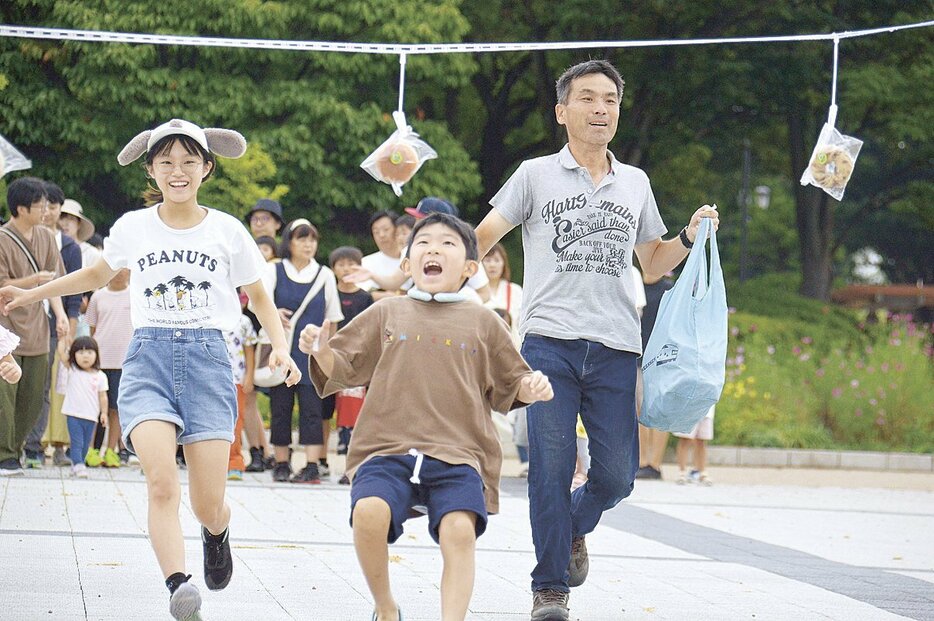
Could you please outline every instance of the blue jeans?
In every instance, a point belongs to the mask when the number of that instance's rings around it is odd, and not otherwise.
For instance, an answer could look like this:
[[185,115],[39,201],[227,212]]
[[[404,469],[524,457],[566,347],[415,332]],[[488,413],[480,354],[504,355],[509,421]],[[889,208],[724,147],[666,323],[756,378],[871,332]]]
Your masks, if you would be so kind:
[[[604,511],[612,508],[631,493],[639,455],[635,400],[637,354],[612,349],[598,343],[584,340],[563,340],[527,334],[522,346],[522,354],[532,369],[541,371],[549,377],[554,391],[554,400],[528,405],[530,517],[537,564],[531,575],[533,591],[547,588],[567,592],[568,569],[572,536],[586,535],[594,530]],[[577,453],[576,424],[578,412],[588,433],[591,462],[587,484],[570,493]]]
[[88,420],[72,416],[66,416],[66,421],[71,443],[70,446],[70,456],[74,465],[83,464],[93,439],[96,426],[95,421]]

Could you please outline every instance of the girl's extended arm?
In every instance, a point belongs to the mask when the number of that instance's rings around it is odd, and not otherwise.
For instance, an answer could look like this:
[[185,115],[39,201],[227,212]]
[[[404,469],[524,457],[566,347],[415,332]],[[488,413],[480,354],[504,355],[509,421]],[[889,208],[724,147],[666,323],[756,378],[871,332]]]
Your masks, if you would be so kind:
[[0,378],[12,384],[18,382],[21,377],[22,373],[21,369],[11,353],[0,359]]
[[12,286],[7,286],[0,288],[0,312],[6,313],[15,308],[37,302],[49,298],[57,298],[63,295],[71,295],[93,290],[100,288],[110,281],[116,273],[102,257],[94,265],[78,270],[34,289],[25,290]]
[[292,359],[278,312],[268,294],[261,280],[241,286],[249,297],[255,314],[257,318],[269,337],[272,350],[270,357],[270,366],[274,367],[284,363],[289,370],[285,384],[291,386],[297,383],[301,377],[301,372]]

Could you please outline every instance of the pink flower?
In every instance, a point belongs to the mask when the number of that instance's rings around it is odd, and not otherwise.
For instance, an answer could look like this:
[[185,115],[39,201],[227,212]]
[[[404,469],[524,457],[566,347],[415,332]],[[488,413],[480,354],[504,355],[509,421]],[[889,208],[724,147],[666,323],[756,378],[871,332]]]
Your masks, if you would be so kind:
[[869,404],[873,406],[875,406],[879,403],[878,402],[875,398],[873,398],[869,400]]
[[767,347],[767,353],[770,355],[774,355],[776,350],[774,346],[770,345],[768,346]]
[[792,350],[792,353],[797,356],[798,355],[802,352],[801,348],[797,346],[794,346]]
[[854,411],[854,415],[857,417],[861,417],[863,414],[863,412],[861,408],[858,408]]
[[734,327],[731,328],[730,331],[731,336],[736,336],[740,334],[739,328],[734,326]]
[[757,331],[757,324],[751,324],[748,329],[749,332],[752,333],[756,333]]
[[744,354],[745,350],[746,349],[742,346],[738,346],[735,351],[739,354]]
[[865,353],[868,355],[873,353],[873,350],[872,346],[867,346],[865,349]]
[[887,373],[889,369],[889,367],[888,363],[884,362],[880,365],[880,369],[883,373]]
[[810,359],[810,355],[807,353],[803,353],[799,356],[799,360],[802,361],[806,361]]
[[736,312],[736,308],[734,307],[728,307],[728,312],[729,314],[733,314]]
[[876,419],[875,423],[879,426],[884,426],[886,422],[885,418],[880,416]]
[[863,369],[864,365],[863,361],[862,360],[858,360],[855,365],[857,369]]
[[815,372],[815,374],[819,377],[823,377],[825,374],[825,370],[822,368],[818,368]]
[[801,338],[801,342],[804,344],[808,345],[812,343],[812,338],[808,336],[806,336]]
[[842,396],[843,391],[842,388],[836,387],[832,389],[832,395],[834,398],[838,398]]
[[859,382],[857,379],[853,379],[852,381],[851,379],[850,386],[854,388],[855,388],[859,386]]

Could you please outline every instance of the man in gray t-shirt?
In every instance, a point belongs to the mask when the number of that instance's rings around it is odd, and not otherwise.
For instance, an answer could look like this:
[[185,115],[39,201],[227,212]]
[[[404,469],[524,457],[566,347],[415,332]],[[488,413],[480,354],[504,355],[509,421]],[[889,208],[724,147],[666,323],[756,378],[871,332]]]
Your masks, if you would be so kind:
[[[583,583],[589,567],[584,537],[595,528],[603,512],[630,494],[638,461],[638,439],[634,400],[637,360],[641,353],[640,324],[634,301],[634,284],[630,272],[634,252],[644,272],[661,275],[679,265],[688,254],[702,217],[711,217],[718,225],[716,207],[700,207],[676,239],[661,241],[666,231],[645,172],[619,162],[606,147],[616,133],[623,82],[616,69],[606,61],[586,61],[568,69],[557,81],[556,121],[567,128],[568,143],[559,153],[524,162],[491,201],[493,208],[477,229],[481,257],[514,226],[522,226],[524,255],[523,306],[519,327],[523,339],[522,352],[532,369],[541,370],[551,379],[556,398],[528,407],[530,451],[529,492],[533,538],[538,563],[532,572],[533,620],[568,619],[568,588]],[[576,420],[579,413],[590,438],[591,466],[587,484],[570,493],[576,455]]]

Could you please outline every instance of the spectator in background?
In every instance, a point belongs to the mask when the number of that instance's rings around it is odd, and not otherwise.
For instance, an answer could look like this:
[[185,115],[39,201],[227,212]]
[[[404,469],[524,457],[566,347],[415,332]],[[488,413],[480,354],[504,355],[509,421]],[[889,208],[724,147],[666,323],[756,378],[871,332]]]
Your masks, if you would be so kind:
[[251,233],[255,239],[265,236],[277,238],[283,225],[282,207],[278,202],[270,199],[260,199],[245,216],[244,220],[250,229]]
[[415,216],[405,213],[396,218],[395,223],[395,237],[400,250],[400,255],[404,255],[406,249],[408,244],[408,238],[416,222]]
[[103,452],[103,428],[99,427],[93,446],[97,451],[97,455],[90,453],[86,458],[86,465],[93,467],[100,465],[115,467],[128,463],[130,456],[121,439],[122,432],[118,412],[118,399],[122,375],[122,367],[133,333],[129,287],[130,269],[120,269],[106,286],[96,291],[91,297],[86,316],[91,332],[98,344],[100,367],[107,378],[108,386],[108,406],[107,447]]
[[[20,343],[12,354],[23,371],[19,384],[0,383],[0,476],[23,475],[20,459],[26,437],[35,426],[43,407],[43,396],[48,394],[50,329],[44,304],[37,302],[0,315],[0,325],[20,336]],[[64,273],[64,267],[52,233],[41,225],[48,206],[47,190],[42,180],[34,177],[22,177],[11,182],[7,189],[7,204],[12,217],[0,232],[0,286],[11,285],[24,288],[33,288]],[[58,337],[64,338],[68,336],[69,323],[60,299],[56,297],[48,301],[56,319],[55,328]]]
[[383,286],[382,279],[399,279],[400,285],[404,278],[399,267],[402,259],[402,251],[399,247],[396,237],[395,221],[398,214],[388,210],[383,210],[372,215],[369,222],[371,235],[378,248],[377,252],[364,256],[362,260],[362,270],[368,275],[354,281],[363,289],[371,292],[374,300],[395,295],[399,287],[389,285]]
[[[57,466],[69,466],[73,464],[63,448],[70,443],[66,418],[61,411],[63,396],[52,390],[55,385],[59,361],[65,358],[59,348],[59,342],[53,317],[49,316],[49,370],[47,376],[47,386],[39,419],[27,437],[25,447],[26,467],[41,467],[44,461],[44,446],[49,445],[53,446],[53,464]],[[52,231],[67,274],[82,269],[81,249],[75,239],[63,233],[59,226],[61,209],[65,200],[64,192],[57,184],[45,182],[49,205],[43,220],[43,225]],[[69,332],[62,345],[65,355],[76,332],[82,299],[82,295],[69,295],[61,298],[69,323]]]
[[[281,252],[283,259],[281,263],[267,263],[262,278],[265,289],[273,299],[286,332],[292,331],[291,358],[299,368],[307,368],[308,357],[298,350],[299,334],[307,324],[320,325],[326,318],[335,324],[343,318],[334,275],[328,267],[318,264],[315,257],[318,246],[318,231],[307,219],[299,218],[286,225],[283,237]],[[323,434],[323,404],[309,378],[303,375],[300,381],[292,386],[282,384],[270,388],[271,430],[271,442],[274,447],[276,463],[273,473],[274,481],[313,484],[320,483],[319,459],[326,457]],[[297,399],[299,412],[299,443],[304,446],[307,463],[301,472],[292,477],[289,449],[292,439],[292,414]],[[294,315],[304,304],[304,309],[298,317]]]
[[279,259],[276,239],[266,235],[255,238],[255,242],[263,255],[264,259],[268,262],[275,261]]
[[[66,235],[71,237],[77,241],[81,252],[81,266],[89,266],[95,264],[101,255],[101,250],[88,242],[95,234],[95,225],[83,215],[83,208],[78,202],[72,199],[65,199],[61,207],[58,228]],[[82,297],[82,302],[79,311],[74,337],[89,336],[90,332],[85,316],[87,305],[93,292],[86,292]]]
[[[668,432],[646,427],[640,424],[639,428],[640,450],[640,466],[636,473],[636,479],[661,479],[662,475],[660,470],[668,440]],[[645,274],[643,278],[646,303],[642,313],[641,326],[642,347],[645,348],[655,323],[661,299],[664,293],[673,287],[674,283],[669,274],[662,277],[655,277]],[[643,395],[642,375],[640,367],[637,372],[637,386],[636,397],[637,415],[641,413],[641,407]]]

